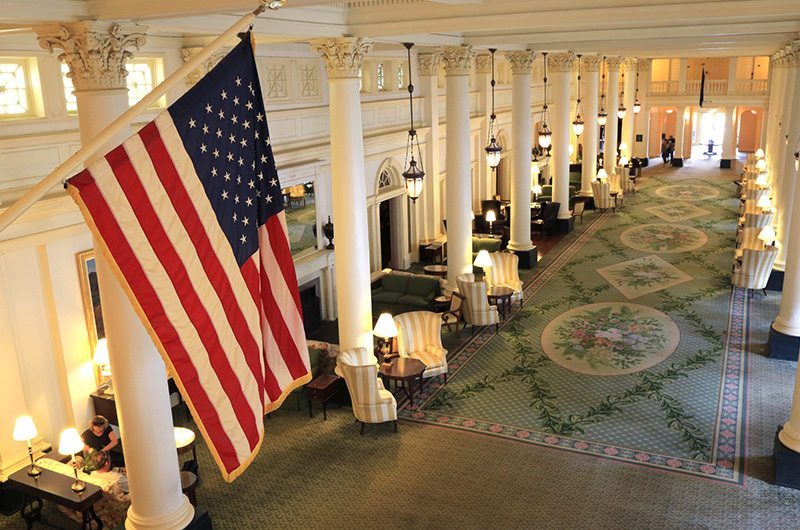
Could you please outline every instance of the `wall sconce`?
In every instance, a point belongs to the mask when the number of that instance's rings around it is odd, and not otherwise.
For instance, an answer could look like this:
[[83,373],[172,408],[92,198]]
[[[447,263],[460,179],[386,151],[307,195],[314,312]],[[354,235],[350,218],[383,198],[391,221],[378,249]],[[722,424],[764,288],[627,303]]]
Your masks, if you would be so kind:
[[41,473],[41,469],[35,465],[31,441],[39,435],[31,416],[27,415],[23,415],[16,419],[12,436],[15,441],[26,441],[30,460],[30,465],[27,472],[28,476],[39,476]]
[[75,428],[68,428],[61,432],[58,449],[59,453],[65,456],[71,456],[71,461],[75,475],[75,481],[71,486],[72,491],[78,493],[83,492],[86,488],[85,483],[78,478],[77,464],[75,458],[75,454],[83,450],[84,444]]

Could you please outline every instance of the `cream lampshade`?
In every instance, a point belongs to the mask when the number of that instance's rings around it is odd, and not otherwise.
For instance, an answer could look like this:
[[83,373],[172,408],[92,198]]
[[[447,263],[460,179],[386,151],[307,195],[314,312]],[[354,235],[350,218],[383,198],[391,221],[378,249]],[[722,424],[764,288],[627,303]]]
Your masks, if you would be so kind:
[[103,393],[109,395],[113,395],[114,392],[112,384],[110,363],[108,349],[107,341],[104,337],[103,339],[98,340],[93,357],[93,362],[100,367],[100,372],[102,376],[108,378],[108,384]]
[[755,184],[762,187],[768,185],[767,174],[766,172],[760,172],[756,180]]
[[627,165],[629,160],[628,159],[625,155],[623,155],[620,157],[619,164],[620,166],[624,166]]
[[479,251],[474,261],[474,266],[480,267],[484,269],[492,266],[492,262],[488,251],[484,249]]
[[765,244],[771,244],[776,238],[776,233],[774,229],[771,225],[766,225],[760,232],[758,236],[760,240],[764,241]]
[[761,209],[767,211],[772,209],[772,203],[769,197],[765,194],[758,199],[756,206]]
[[379,318],[374,328],[373,333],[378,337],[386,339],[396,337],[398,334],[398,330],[391,314],[387,313],[382,313]]
[[75,482],[71,485],[71,489],[76,493],[84,491],[86,487],[85,483],[79,479],[74,455],[83,450],[84,444],[75,428],[68,428],[61,432],[58,448],[59,453],[66,456],[68,455],[72,457],[72,463],[75,474]]
[[533,185],[532,190],[533,193],[538,196],[539,195],[542,193],[542,186],[538,183],[537,183]]
[[766,170],[766,162],[764,158],[760,158],[756,163],[756,168],[758,171],[762,171]]
[[602,180],[608,178],[608,175],[604,167],[601,167],[598,171],[596,177],[597,180]]
[[531,173],[532,177],[534,177],[540,173],[540,169],[539,165],[537,161],[533,161],[531,164]]
[[758,148],[755,154],[756,158],[760,158],[758,159],[764,158],[765,155],[763,150],[762,148]]
[[29,476],[37,476],[41,474],[41,470],[36,466],[34,461],[31,440],[37,436],[38,436],[38,432],[33,421],[31,416],[27,415],[23,415],[16,419],[12,436],[15,441],[23,441],[27,442],[30,461],[31,462],[27,472]]
[[496,214],[494,210],[488,210],[486,213],[485,217],[486,221],[491,223],[496,221]]

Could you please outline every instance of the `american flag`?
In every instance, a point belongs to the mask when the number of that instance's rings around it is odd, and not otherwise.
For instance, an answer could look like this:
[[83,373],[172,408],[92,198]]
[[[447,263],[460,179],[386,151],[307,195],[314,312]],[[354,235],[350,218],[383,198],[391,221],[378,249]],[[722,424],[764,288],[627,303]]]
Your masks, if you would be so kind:
[[263,414],[278,407],[288,393],[311,379],[296,277],[288,241],[283,202],[249,33],[215,68],[169,108],[125,142],[69,180],[69,190],[79,207],[182,391],[226,480],[232,481],[248,466],[263,440]]

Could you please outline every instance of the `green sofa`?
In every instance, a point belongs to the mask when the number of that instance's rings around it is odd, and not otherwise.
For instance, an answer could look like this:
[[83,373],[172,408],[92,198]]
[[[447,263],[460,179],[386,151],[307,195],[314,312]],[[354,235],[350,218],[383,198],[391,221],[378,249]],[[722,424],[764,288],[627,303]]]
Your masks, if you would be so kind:
[[502,239],[496,238],[485,238],[472,236],[472,256],[474,260],[480,250],[486,250],[491,253],[501,250],[502,244]]
[[380,282],[380,286],[372,290],[372,301],[373,317],[385,312],[395,315],[406,312],[429,309],[434,298],[442,293],[439,278],[430,276],[391,273],[383,276]]

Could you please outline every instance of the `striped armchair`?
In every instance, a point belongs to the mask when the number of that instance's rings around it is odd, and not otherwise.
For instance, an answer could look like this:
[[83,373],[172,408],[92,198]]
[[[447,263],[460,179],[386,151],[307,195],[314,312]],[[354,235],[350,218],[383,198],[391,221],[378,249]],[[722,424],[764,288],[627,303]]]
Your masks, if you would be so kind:
[[756,202],[764,196],[769,196],[770,190],[768,189],[762,189],[756,188],[756,189],[745,191],[742,195],[742,199],[746,201],[748,200],[752,200]]
[[484,326],[494,324],[499,330],[499,314],[496,306],[489,305],[488,300],[488,285],[484,282],[478,282],[461,280],[465,277],[475,277],[471,274],[461,275],[457,278],[459,292],[465,297],[463,304],[463,313],[466,323],[472,325],[473,333],[476,326]]
[[353,411],[357,420],[361,422],[361,434],[363,435],[365,423],[379,423],[393,421],[395,432],[397,432],[397,407],[395,398],[388,390],[384,389],[383,382],[377,377],[378,369],[376,357],[364,348],[356,348],[343,351],[338,356],[335,370],[336,374],[344,378],[351,397]]
[[447,351],[443,348],[441,338],[442,319],[440,314],[428,311],[412,311],[395,316],[394,320],[398,330],[398,352],[401,357],[409,357],[417,359],[427,366],[423,374],[423,378],[429,378],[444,374],[444,382],[447,383]]
[[619,195],[616,196],[616,201],[620,203],[623,201],[623,189],[621,183],[622,176],[619,170],[613,172],[609,172],[608,180],[610,188],[611,193],[615,192]]
[[757,200],[745,200],[742,206],[741,211],[742,215],[751,214],[759,214],[763,213],[762,209],[757,206]]
[[778,250],[775,246],[767,246],[762,250],[744,249],[741,262],[735,264],[732,276],[732,285],[736,287],[748,289],[752,298],[754,289],[763,289],[766,296],[766,286],[776,258]]
[[512,302],[519,301],[522,306],[523,294],[522,288],[524,283],[519,279],[518,267],[519,259],[516,254],[508,252],[495,252],[490,254],[490,258],[492,262],[492,266],[484,269],[486,283],[488,287],[497,286],[503,286],[511,288],[514,292],[511,297]]
[[758,228],[760,229],[772,223],[773,215],[772,213],[759,214],[757,213],[748,213],[739,218],[739,229],[750,228]]
[[610,186],[606,179],[602,180],[596,180],[591,182],[595,206],[599,210],[615,209],[616,205],[614,200],[610,195]]

